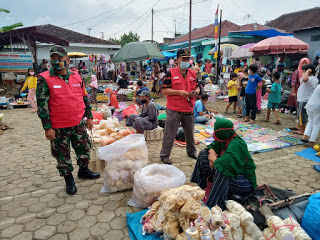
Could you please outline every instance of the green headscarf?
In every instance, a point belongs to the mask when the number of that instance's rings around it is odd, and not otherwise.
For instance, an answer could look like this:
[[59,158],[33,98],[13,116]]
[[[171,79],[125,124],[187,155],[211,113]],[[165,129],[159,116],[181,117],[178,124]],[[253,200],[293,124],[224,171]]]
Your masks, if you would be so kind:
[[233,128],[233,124],[230,120],[218,118],[215,123],[214,130],[214,135],[215,141],[208,146],[207,149],[214,149],[218,156],[218,157],[214,163],[214,167],[220,172],[227,177],[230,177],[234,179],[239,175],[245,176],[253,186],[255,188],[257,187],[256,180],[255,171],[256,167],[250,154],[248,150],[247,145],[243,139],[237,135]]

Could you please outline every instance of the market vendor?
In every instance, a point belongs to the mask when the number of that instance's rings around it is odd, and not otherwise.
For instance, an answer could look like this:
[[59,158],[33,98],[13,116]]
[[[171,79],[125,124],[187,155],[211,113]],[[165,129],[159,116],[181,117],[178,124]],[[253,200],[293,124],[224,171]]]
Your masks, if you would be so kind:
[[127,119],[127,126],[132,126],[136,129],[137,133],[143,133],[145,129],[146,130],[152,130],[158,127],[158,111],[155,105],[151,100],[151,95],[149,91],[143,91],[143,92],[139,94],[142,105],[142,107],[141,114],[137,115],[131,114]]
[[197,123],[201,123],[206,124],[212,117],[211,113],[213,113],[217,114],[219,112],[211,109],[207,109],[205,106],[205,103],[207,103],[209,98],[208,94],[204,93],[203,93],[198,101],[196,101],[194,109],[194,118],[195,116],[194,122]]
[[121,77],[118,81],[117,83],[119,88],[125,88],[125,90],[128,86],[129,85],[128,76],[126,73],[122,73],[121,76]]
[[149,88],[144,86],[142,81],[140,80],[138,80],[137,83],[136,90],[135,90],[133,99],[131,100],[135,101],[133,102],[139,106],[143,105],[142,104],[141,100],[139,95],[144,91],[148,91],[150,92]]
[[[57,159],[57,166],[60,176],[64,177],[66,184],[66,192],[71,195],[76,193],[77,191],[72,173],[73,169],[72,160],[70,154],[70,141],[77,156],[77,164],[79,165],[78,178],[87,179],[96,179],[100,177],[99,173],[92,172],[88,167],[90,159],[90,149],[91,145],[87,133],[87,129],[93,130],[93,118],[89,101],[84,83],[78,73],[69,70],[67,67],[70,60],[67,55],[67,50],[60,46],[53,46],[50,51],[51,70],[39,74],[37,85],[37,92],[38,114],[42,122],[43,127],[45,131],[45,136],[51,143],[51,155]],[[85,122],[84,118],[88,120]]]
[[198,158],[190,181],[196,183],[203,189],[207,187],[207,180],[211,175],[213,178],[213,184],[207,202],[208,208],[217,205],[224,209],[225,209],[225,202],[231,195],[246,196],[252,192],[257,187],[255,171],[256,167],[250,154],[246,142],[235,133],[233,124],[230,120],[218,118],[214,127],[214,135],[215,141],[212,143],[205,149],[201,151]]
[[114,93],[111,89],[112,88],[106,88],[104,91],[105,94],[110,100],[109,106],[113,106],[115,109],[119,109],[119,106],[117,98]]
[[177,131],[181,123],[185,133],[187,155],[192,158],[197,159],[194,137],[194,107],[197,96],[199,94],[200,90],[195,71],[188,68],[191,55],[189,50],[185,49],[179,49],[177,53],[177,61],[178,67],[172,68],[170,70],[166,75],[162,87],[162,93],[167,96],[166,121],[164,134],[160,156],[162,162],[166,164],[173,164],[169,159]]

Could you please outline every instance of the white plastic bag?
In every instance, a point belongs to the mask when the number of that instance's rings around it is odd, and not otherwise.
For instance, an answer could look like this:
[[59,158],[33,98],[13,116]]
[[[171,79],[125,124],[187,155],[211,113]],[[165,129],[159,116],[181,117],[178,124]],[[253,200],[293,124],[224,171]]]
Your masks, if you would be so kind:
[[181,170],[176,167],[171,165],[155,164],[151,164],[141,169],[135,173],[134,177],[134,181],[133,194],[131,199],[128,203],[130,206],[142,208],[146,208],[153,204],[161,194],[161,191],[171,188],[177,187],[185,184],[186,179],[185,175]]
[[142,168],[148,164],[148,151],[145,139],[143,134],[134,134],[125,137],[109,145],[102,147],[98,149],[97,154],[98,158],[106,161],[106,166],[104,172],[104,185],[100,192],[115,192],[130,189],[133,187],[134,175],[138,170]]
[[106,119],[107,119],[107,118],[112,116],[111,110],[109,108],[106,104],[104,104],[98,108],[97,112],[102,115],[103,118]]

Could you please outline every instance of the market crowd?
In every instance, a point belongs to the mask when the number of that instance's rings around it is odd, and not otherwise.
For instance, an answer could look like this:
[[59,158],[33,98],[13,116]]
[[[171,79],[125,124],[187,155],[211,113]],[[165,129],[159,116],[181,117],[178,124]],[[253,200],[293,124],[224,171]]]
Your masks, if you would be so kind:
[[[279,109],[283,107],[287,111],[297,115],[297,124],[290,129],[296,134],[301,135],[301,139],[312,146],[316,143],[320,128],[320,89],[319,85],[320,65],[319,57],[312,62],[304,57],[288,68],[284,58],[275,59],[273,56],[264,67],[258,57],[251,62],[247,60],[236,61],[234,66],[229,68],[229,80],[222,84],[216,76],[216,65],[207,59],[204,65],[202,60],[192,61],[190,52],[186,49],[179,49],[176,58],[162,64],[158,62],[134,63],[116,65],[110,60],[106,61],[105,78],[117,85],[119,89],[127,89],[134,83],[133,102],[140,109],[140,113],[126,116],[126,125],[132,127],[139,133],[157,128],[159,124],[158,118],[159,112],[153,101],[152,92],[165,95],[167,99],[165,127],[160,156],[161,161],[166,164],[172,164],[170,156],[178,130],[182,126],[187,155],[197,161],[190,180],[205,190],[209,178],[211,178],[212,186],[207,201],[209,207],[217,205],[224,207],[224,202],[232,195],[246,196],[257,187],[255,172],[255,165],[244,140],[236,133],[232,122],[226,119],[217,119],[214,125],[214,141],[198,154],[195,147],[194,130],[195,123],[206,124],[219,112],[206,106],[211,94],[203,90],[207,82],[216,83],[221,85],[222,94],[228,94],[228,103],[223,114],[229,115],[229,109],[246,123],[255,123],[257,114],[261,113],[263,98],[268,100],[266,117],[262,121],[269,122],[272,111],[275,117],[274,124],[281,124]],[[88,168],[91,144],[86,130],[93,129],[93,116],[90,103],[96,105],[99,89],[100,73],[98,69],[90,76],[90,97],[87,92],[85,82],[90,71],[82,60],[77,66],[68,58],[66,49],[60,46],[53,46],[50,51],[50,66],[46,60],[41,63],[39,75],[34,69],[29,69],[27,79],[19,92],[23,93],[28,87],[29,94],[28,99],[33,112],[37,112],[42,123],[46,138],[50,140],[52,156],[56,158],[59,174],[65,178],[66,190],[69,194],[75,194],[77,190],[72,172],[74,168],[70,156],[70,143],[75,151],[79,167],[78,178],[95,179],[101,176]],[[109,100],[108,104],[116,110],[120,108],[116,93],[110,86],[101,91]],[[284,85],[290,87],[290,95],[283,106]]]

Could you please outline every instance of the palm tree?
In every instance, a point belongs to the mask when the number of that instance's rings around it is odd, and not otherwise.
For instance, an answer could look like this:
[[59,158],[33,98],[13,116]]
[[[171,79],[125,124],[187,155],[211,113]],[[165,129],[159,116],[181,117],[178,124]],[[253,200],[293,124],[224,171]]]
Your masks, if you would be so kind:
[[[5,32],[10,31],[18,27],[22,26],[24,25],[20,22],[13,24],[8,26],[0,27],[0,33],[1,33]],[[8,10],[7,10],[0,8],[0,12],[9,13],[11,12]]]

